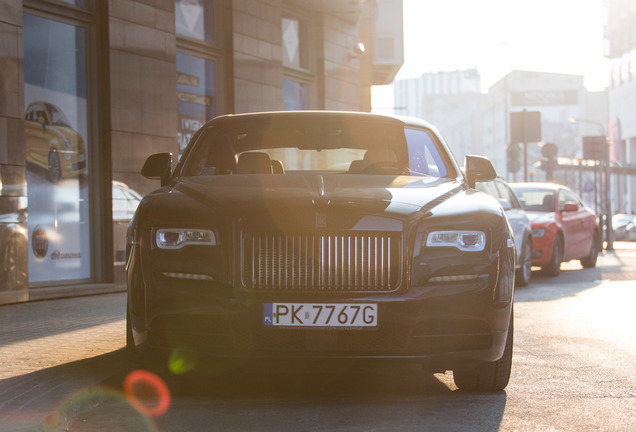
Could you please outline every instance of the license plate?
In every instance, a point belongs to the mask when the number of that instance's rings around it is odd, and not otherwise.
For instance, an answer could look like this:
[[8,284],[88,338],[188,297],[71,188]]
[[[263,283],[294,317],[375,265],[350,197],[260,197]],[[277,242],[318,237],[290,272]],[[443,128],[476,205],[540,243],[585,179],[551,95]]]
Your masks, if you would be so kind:
[[378,318],[377,304],[301,303],[264,303],[264,326],[301,327],[344,328],[377,327]]

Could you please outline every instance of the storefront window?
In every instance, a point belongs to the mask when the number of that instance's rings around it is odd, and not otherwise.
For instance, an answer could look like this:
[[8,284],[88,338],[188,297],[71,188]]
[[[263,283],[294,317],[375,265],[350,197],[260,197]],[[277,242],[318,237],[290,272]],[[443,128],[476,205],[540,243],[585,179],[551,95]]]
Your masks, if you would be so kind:
[[51,282],[87,279],[91,277],[91,246],[89,216],[88,167],[87,75],[86,64],[86,29],[32,15],[25,14],[23,20],[24,39],[25,125],[27,176],[29,254],[29,282]]
[[178,110],[178,137],[180,152],[184,150],[192,135],[208,120],[216,116],[216,106],[215,65],[213,61],[177,52],[177,88]]
[[175,21],[177,34],[212,43],[214,43],[213,6],[213,1],[191,0],[175,0]]

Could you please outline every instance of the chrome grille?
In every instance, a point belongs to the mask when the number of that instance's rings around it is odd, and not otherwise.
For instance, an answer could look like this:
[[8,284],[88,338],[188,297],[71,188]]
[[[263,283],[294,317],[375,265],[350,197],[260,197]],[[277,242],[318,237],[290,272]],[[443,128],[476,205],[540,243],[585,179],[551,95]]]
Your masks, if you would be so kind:
[[244,285],[248,288],[256,290],[311,291],[344,292],[390,292],[398,289],[401,267],[401,232],[377,232],[361,231],[294,233],[265,233],[242,231],[241,271]]

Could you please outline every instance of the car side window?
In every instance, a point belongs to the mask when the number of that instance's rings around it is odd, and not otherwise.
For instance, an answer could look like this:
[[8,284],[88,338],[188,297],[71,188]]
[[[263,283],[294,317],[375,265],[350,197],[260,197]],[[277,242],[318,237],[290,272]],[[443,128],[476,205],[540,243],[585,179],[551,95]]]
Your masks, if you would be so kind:
[[512,208],[517,209],[521,209],[521,205],[512,191],[507,185],[502,182],[498,181],[494,183],[498,191],[498,197],[505,200],[509,202]]
[[499,198],[498,193],[493,183],[494,182],[488,181],[490,182],[476,182],[475,188],[480,191],[488,194],[496,198]]
[[565,190],[561,190],[559,194],[559,211],[562,211],[566,202],[567,204],[568,202],[577,204],[580,207],[582,207],[582,203],[580,201],[574,194],[569,191]]

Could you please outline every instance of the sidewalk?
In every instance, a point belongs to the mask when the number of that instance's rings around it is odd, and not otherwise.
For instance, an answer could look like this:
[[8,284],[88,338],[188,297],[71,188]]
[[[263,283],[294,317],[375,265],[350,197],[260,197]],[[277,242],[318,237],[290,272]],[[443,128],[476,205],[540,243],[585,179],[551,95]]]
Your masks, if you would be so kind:
[[[125,367],[125,358],[123,350],[125,343],[125,313],[126,293],[111,294],[8,305],[0,307],[0,430],[23,432],[57,430],[55,426],[45,427],[47,417],[59,412],[63,416],[71,413],[65,404],[80,392],[96,385]],[[88,399],[72,408],[82,410],[87,408],[81,404],[96,402]]]
[[[113,375],[120,375],[125,369],[125,293],[107,294],[0,306],[0,431],[39,432],[64,430],[64,424],[70,424],[105,398],[113,397],[97,387]],[[636,243],[616,242],[615,251],[601,253],[596,269],[584,269],[586,280],[636,280]],[[563,264],[563,273],[553,283],[565,283],[582,280],[578,261]],[[537,282],[545,283],[552,280],[537,274]],[[522,289],[532,289],[532,280],[529,287]]]

